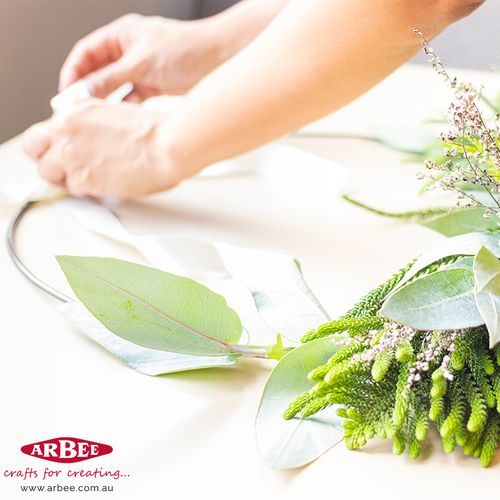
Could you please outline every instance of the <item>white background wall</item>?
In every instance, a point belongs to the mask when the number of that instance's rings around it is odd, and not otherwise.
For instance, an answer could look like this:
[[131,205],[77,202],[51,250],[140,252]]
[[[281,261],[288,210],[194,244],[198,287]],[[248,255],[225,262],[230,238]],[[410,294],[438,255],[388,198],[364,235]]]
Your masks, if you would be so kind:
[[[185,19],[209,15],[231,4],[235,0],[0,0],[0,143],[20,132],[32,123],[49,115],[48,99],[56,92],[58,70],[66,54],[77,39],[97,27],[125,13],[134,11],[144,14],[157,14]],[[433,43],[447,66],[487,68],[490,63],[500,67],[500,0],[487,0],[486,4],[472,16],[451,28]],[[420,57],[416,61],[423,62],[424,58]],[[305,0],[310,1],[312,9],[315,1]]]

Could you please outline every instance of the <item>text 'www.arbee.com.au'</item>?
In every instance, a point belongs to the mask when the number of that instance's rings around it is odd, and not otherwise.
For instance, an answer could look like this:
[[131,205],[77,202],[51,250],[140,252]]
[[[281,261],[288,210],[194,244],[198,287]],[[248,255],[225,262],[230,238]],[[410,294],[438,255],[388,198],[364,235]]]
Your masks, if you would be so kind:
[[20,485],[20,489],[22,492],[33,493],[61,493],[82,492],[97,493],[101,492],[106,493],[111,493],[115,490],[113,485],[104,485],[100,486],[96,485],[61,485],[57,484],[55,485]]

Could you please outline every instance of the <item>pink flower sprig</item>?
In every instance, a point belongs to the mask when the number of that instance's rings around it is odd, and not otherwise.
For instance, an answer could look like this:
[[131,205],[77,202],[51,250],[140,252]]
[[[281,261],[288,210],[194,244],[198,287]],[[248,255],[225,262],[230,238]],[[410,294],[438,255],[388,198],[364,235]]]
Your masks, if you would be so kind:
[[485,207],[485,218],[494,215],[500,216],[500,134],[497,115],[493,127],[489,128],[478,106],[480,95],[470,83],[461,83],[455,78],[450,77],[443,64],[421,32],[414,29],[434,70],[443,77],[448,86],[454,91],[454,101],[449,105],[448,118],[450,129],[440,135],[444,148],[442,161],[426,160],[425,165],[428,172],[419,174],[419,178],[427,178],[435,181],[436,185],[447,191],[457,192],[457,205],[462,208],[467,207]]

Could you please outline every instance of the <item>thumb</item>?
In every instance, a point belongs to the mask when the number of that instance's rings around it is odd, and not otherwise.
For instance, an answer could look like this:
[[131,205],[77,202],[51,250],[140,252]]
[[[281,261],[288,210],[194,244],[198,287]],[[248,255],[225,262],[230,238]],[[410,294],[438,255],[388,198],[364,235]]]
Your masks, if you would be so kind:
[[104,98],[123,84],[131,80],[131,70],[126,62],[120,59],[118,61],[111,63],[105,67],[86,76],[84,79],[88,86],[90,94],[94,97],[100,98]]

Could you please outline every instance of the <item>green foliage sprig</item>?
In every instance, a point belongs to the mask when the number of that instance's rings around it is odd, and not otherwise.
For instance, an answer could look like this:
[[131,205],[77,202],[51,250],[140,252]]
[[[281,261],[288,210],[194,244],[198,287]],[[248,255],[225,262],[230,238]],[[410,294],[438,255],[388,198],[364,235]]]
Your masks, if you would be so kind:
[[388,218],[401,219],[412,219],[419,222],[426,219],[436,216],[451,213],[449,212],[457,209],[453,207],[449,208],[445,207],[441,207],[427,208],[419,210],[399,211],[392,212],[373,207],[353,198],[348,195],[342,195],[342,198],[353,205],[380,216]]
[[375,331],[370,328],[371,323],[367,321],[364,333],[358,329],[355,336],[326,362],[310,371],[308,377],[316,383],[313,387],[296,398],[284,412],[284,419],[290,419],[299,414],[303,418],[307,418],[332,405],[341,405],[337,412],[344,420],[344,434],[346,446],[351,449],[361,448],[374,436],[393,439],[393,452],[400,455],[406,448],[410,457],[418,458],[432,424],[440,434],[444,450],[449,454],[457,446],[462,447],[465,454],[477,456],[485,467],[491,464],[500,441],[500,346],[488,349],[488,331],[483,327],[454,331],[419,332],[390,322]]
[[[301,338],[301,342],[304,343],[338,333],[348,333],[351,337],[364,332],[381,328],[384,323],[384,319],[377,315],[384,301],[387,297],[397,286],[416,262],[415,258],[405,266],[397,271],[385,281],[360,299],[342,316],[338,319],[322,324],[316,329],[308,332]],[[413,276],[413,280],[425,275],[433,272],[442,267],[454,263],[461,255],[451,255],[438,260],[418,272]]]
[[[449,130],[441,134],[439,140],[434,141],[421,151],[413,156],[413,160],[425,163],[425,172],[419,172],[418,177],[426,180],[424,190],[436,188],[455,193],[457,200],[455,207],[402,211],[392,212],[369,206],[348,196],[344,196],[345,200],[359,207],[384,217],[399,219],[413,220],[448,236],[474,231],[491,231],[500,229],[500,106],[498,100],[490,100],[468,83],[459,81],[455,78],[451,78],[440,60],[421,32],[414,30],[421,42],[423,49],[435,71],[443,78],[446,84],[453,92],[453,99],[448,110],[448,118]],[[494,115],[488,119],[481,110],[481,103],[485,104]]]
[[[421,178],[426,178],[436,183],[436,187],[457,193],[457,206],[468,207],[482,207],[486,209],[485,216],[500,215],[500,132],[498,111],[493,107],[495,114],[492,125],[488,126],[487,121],[481,111],[479,103],[481,92],[476,91],[470,83],[459,82],[456,78],[451,78],[437,55],[420,32],[416,29],[415,32],[420,39],[423,49],[435,71],[442,76],[445,82],[454,93],[454,99],[448,110],[448,122],[451,128],[440,136],[443,146],[444,161],[427,159],[425,163],[428,173],[421,174]],[[491,106],[491,102],[486,100],[487,105]]]
[[[362,298],[341,318],[325,324],[304,336],[303,340],[308,342],[342,332],[348,335],[340,343],[345,344],[326,361],[309,371],[308,376],[313,385],[289,404],[282,415],[287,421],[295,417],[308,418],[331,406],[338,407],[337,415],[343,419],[345,444],[350,449],[362,448],[373,437],[392,438],[394,454],[401,454],[406,449],[410,457],[418,458],[431,426],[439,432],[444,450],[450,454],[458,445],[465,454],[478,457],[484,467],[490,465],[500,444],[500,333],[498,328],[500,305],[500,261],[489,249],[481,246],[474,259],[460,255],[456,249],[463,245],[464,237],[458,237],[450,247],[451,254],[423,267],[408,265]],[[435,276],[441,276],[443,271],[467,273],[474,276],[477,306],[487,325],[448,330],[418,330],[381,317],[380,312],[390,296],[391,300],[398,296],[402,284],[425,283],[430,294],[443,297],[448,293],[439,286],[437,290],[430,290]],[[453,313],[454,321],[466,321],[478,312],[473,300],[459,304],[464,313]],[[413,295],[405,306],[405,298],[400,303],[410,319],[421,314],[412,312]],[[486,314],[482,309],[482,298],[489,308]]]
[[380,328],[384,323],[383,319],[376,315],[384,300],[395,287],[403,278],[413,265],[415,260],[412,261],[392,275],[391,277],[364,296],[354,305],[340,318],[321,325],[316,329],[309,332],[304,335],[300,341],[304,343],[338,333],[347,332],[351,336],[374,329]]

